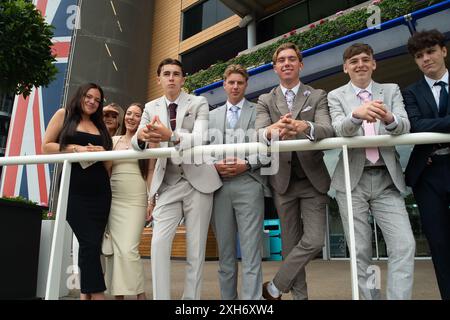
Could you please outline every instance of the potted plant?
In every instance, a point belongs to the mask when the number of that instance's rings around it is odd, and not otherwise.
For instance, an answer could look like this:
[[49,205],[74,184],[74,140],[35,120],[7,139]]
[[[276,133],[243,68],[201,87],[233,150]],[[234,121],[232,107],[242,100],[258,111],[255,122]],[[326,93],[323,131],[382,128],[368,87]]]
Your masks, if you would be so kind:
[[0,225],[0,251],[2,259],[0,266],[0,299],[32,299],[36,298],[36,290],[41,229],[41,222],[43,211],[46,208],[26,199],[22,197],[17,197],[9,198],[5,197],[0,199],[0,210],[2,217],[2,221]]

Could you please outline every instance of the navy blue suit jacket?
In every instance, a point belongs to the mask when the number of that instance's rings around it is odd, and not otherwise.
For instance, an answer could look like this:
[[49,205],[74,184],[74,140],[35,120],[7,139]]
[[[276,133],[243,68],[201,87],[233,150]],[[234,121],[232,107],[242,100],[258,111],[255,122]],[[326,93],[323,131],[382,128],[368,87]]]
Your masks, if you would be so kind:
[[[449,108],[447,108],[447,115],[444,117],[439,117],[438,110],[433,94],[424,77],[422,79],[406,88],[403,92],[405,106],[411,125],[410,133],[422,132],[450,133],[450,121]],[[427,159],[431,154],[433,150],[433,144],[423,144],[415,146],[411,154],[405,173],[406,184],[411,187],[415,186],[427,163]]]

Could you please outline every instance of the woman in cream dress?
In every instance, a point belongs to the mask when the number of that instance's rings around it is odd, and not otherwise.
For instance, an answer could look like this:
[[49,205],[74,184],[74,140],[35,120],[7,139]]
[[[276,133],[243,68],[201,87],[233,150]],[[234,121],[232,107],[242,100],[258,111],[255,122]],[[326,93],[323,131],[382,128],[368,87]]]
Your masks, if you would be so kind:
[[[152,206],[147,202],[147,189],[151,180],[154,164],[151,160],[142,160],[129,159],[125,160],[112,160],[111,177],[112,200],[108,223],[109,230],[113,243],[113,255],[105,258],[105,277],[107,292],[117,299],[124,299],[124,295],[136,295],[138,300],[145,300],[144,285],[144,269],[138,249],[145,222],[151,215]],[[131,139],[138,127],[142,116],[143,108],[139,103],[133,103],[127,108],[124,118],[122,129],[122,136],[113,136],[113,150],[122,150],[131,149]]]

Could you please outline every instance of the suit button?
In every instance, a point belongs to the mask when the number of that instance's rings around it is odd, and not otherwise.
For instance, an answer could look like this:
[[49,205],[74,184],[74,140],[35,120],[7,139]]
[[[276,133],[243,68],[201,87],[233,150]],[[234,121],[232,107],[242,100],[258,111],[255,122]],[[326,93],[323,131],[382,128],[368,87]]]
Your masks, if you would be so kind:
[[181,167],[181,164],[177,165],[180,167]]
[[291,161],[288,161],[288,164],[291,164]]

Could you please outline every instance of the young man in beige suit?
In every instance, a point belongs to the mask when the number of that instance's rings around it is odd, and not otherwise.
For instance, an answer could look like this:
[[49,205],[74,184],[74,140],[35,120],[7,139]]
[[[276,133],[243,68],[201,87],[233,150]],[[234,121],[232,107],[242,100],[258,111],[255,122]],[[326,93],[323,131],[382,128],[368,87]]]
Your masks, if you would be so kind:
[[[151,200],[158,193],[158,198],[153,213],[153,231],[151,249],[151,254],[153,293],[154,299],[170,299],[170,257],[173,239],[178,225],[183,217],[186,228],[187,263],[183,299],[200,299],[203,266],[206,242],[213,202],[213,193],[223,184],[213,166],[204,164],[194,164],[190,159],[170,158],[158,158],[155,167],[149,194]],[[131,141],[135,150],[143,150],[151,144],[158,144],[162,147],[174,146],[177,150],[184,150],[206,142],[208,126],[209,106],[205,98],[186,94],[181,89],[184,83],[184,74],[182,65],[178,60],[169,58],[162,61],[157,69],[158,81],[164,92],[164,96],[147,103],[141,121],[138,131]]]
[[[275,155],[279,157],[279,171],[269,177],[275,203],[281,223],[282,253],[284,260],[279,270],[272,281],[263,284],[263,298],[268,299],[280,299],[282,294],[291,291],[294,299],[308,299],[307,291],[305,267],[310,260],[314,258],[324,245],[326,221],[326,206],[329,200],[327,194],[330,183],[330,178],[323,160],[323,151],[283,152]],[[299,75],[303,67],[302,56],[297,46],[292,43],[285,43],[278,47],[273,56],[274,69],[280,80],[280,84],[268,93],[260,96],[258,101],[255,128],[260,131],[261,139],[268,143],[277,136],[281,139],[308,139],[312,141],[316,141],[333,136],[326,95],[323,90],[317,90],[300,82]]]
[[[365,299],[381,299],[380,291],[371,280],[373,272],[371,267],[372,249],[372,229],[368,221],[370,211],[382,232],[387,245],[388,261],[387,299],[410,299],[412,292],[414,263],[415,243],[404,201],[401,192],[405,192],[405,183],[398,153],[394,146],[374,148],[354,148],[349,150],[349,160],[355,235],[356,255],[358,270],[358,283],[361,296]],[[348,137],[374,135],[398,135],[409,132],[410,126],[399,87],[395,84],[380,84],[372,81],[372,74],[376,67],[372,49],[368,44],[356,43],[345,49],[343,71],[350,76],[350,82],[345,85],[330,92],[328,98],[332,123],[337,136]],[[345,233],[348,238],[348,217],[342,153],[332,178],[331,187],[336,189],[336,199],[338,203]]]

